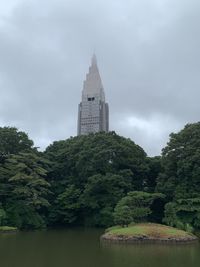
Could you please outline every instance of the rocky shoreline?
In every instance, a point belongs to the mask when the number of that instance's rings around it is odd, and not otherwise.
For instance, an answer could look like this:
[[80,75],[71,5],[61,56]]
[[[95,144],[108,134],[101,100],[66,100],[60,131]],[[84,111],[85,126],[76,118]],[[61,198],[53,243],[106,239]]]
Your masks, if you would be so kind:
[[100,237],[101,241],[104,241],[112,243],[172,243],[177,244],[177,243],[181,244],[185,244],[192,243],[200,241],[199,240],[196,236],[192,235],[185,237],[167,237],[165,238],[153,237],[145,235],[136,235],[132,236],[126,235],[115,235],[107,233],[103,235]]
[[18,232],[18,229],[16,227],[2,226],[0,228],[0,234],[3,233],[14,233]]
[[2,230],[1,232],[0,230],[0,234],[3,233],[3,234],[6,233],[17,233],[19,231],[17,230]]

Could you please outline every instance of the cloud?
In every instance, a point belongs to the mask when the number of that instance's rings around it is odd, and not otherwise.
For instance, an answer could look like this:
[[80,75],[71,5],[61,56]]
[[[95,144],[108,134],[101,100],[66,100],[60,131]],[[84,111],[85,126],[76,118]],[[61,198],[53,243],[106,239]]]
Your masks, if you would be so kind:
[[99,67],[110,108],[110,119],[111,129],[132,139],[140,145],[151,155],[159,154],[168,139],[168,134],[173,131],[178,131],[185,123],[199,120],[200,106],[199,108],[200,86],[199,72],[200,66],[200,41],[199,26],[200,20],[199,11],[200,3],[196,0],[187,1],[183,0],[129,0],[125,1],[119,0],[93,0],[57,0],[13,1],[9,0],[3,3],[0,13],[0,119],[1,125],[13,125],[30,133],[37,146],[43,148],[54,140],[64,139],[76,135],[77,115],[77,106],[80,101],[83,81],[88,70],[91,55],[95,49],[97,55]]
[[165,145],[168,138],[169,132],[177,131],[182,125],[175,120],[171,117],[166,115],[166,116],[161,115],[157,114],[152,114],[149,118],[145,119],[144,117],[137,117],[130,114],[119,115],[116,126],[117,130],[124,136],[128,138],[131,136],[135,143],[139,144],[153,155],[160,155],[160,149]]

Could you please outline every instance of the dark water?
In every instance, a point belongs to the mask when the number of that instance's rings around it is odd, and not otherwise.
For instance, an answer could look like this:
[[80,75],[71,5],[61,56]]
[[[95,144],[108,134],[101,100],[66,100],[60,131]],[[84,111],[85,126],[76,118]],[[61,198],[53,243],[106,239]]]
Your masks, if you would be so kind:
[[102,230],[90,229],[74,229],[70,230],[52,230],[36,232],[24,232],[8,234],[0,234],[0,267],[200,267],[200,244],[186,245],[145,245],[107,245],[99,243],[99,237],[102,233]]

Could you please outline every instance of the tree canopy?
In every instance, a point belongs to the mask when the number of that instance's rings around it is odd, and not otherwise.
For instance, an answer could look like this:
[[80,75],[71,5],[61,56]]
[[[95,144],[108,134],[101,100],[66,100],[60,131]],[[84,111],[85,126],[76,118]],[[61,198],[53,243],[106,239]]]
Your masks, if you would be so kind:
[[[164,198],[164,195],[159,193],[150,193],[139,191],[131,191],[117,203],[114,214],[114,219],[117,224],[119,224],[123,225],[123,221],[124,223],[126,220],[126,224],[133,222],[143,222],[147,220],[148,216],[152,213],[151,206],[154,200],[161,198],[161,199]],[[128,220],[129,217],[129,222]]]
[[110,226],[116,224],[126,225],[132,222],[141,222],[146,221],[159,222],[185,229],[200,229],[200,123],[187,124],[180,132],[171,134],[170,139],[163,151],[161,156],[153,157],[148,157],[142,148],[129,139],[119,136],[115,132],[90,134],[83,136],[72,137],[66,140],[57,141],[48,146],[44,152],[38,152],[33,143],[29,138],[27,134],[12,127],[0,127],[0,225],[16,226],[21,229],[31,229],[52,226],[84,225],[93,226]]
[[[63,141],[55,142],[46,149],[45,153],[45,157],[52,162],[52,167],[49,173],[48,178],[52,186],[52,190],[55,197],[51,199],[52,209],[50,207],[50,217],[53,223],[65,223],[63,222],[83,223],[87,225],[94,225],[98,226],[111,225],[113,222],[113,211],[117,202],[131,190],[136,189],[141,189],[147,176],[148,167],[146,154],[143,149],[130,140],[119,136],[113,132],[107,133],[103,133],[92,134],[85,136],[80,136]],[[69,195],[74,194],[72,199],[77,203],[74,206]],[[57,205],[56,209],[53,207]],[[67,198],[69,197],[69,203]]]
[[200,193],[200,122],[192,124],[187,124],[184,129],[177,133],[173,133],[170,135],[170,139],[167,145],[162,152],[162,159],[161,159],[163,171],[160,174],[157,182],[157,190],[161,191],[167,195],[169,199],[192,196],[193,194]]
[[29,139],[28,135],[14,127],[0,127],[0,162],[4,160],[8,155],[12,154],[16,154],[20,152],[29,150],[33,148],[33,141]]
[[189,225],[196,228],[200,226],[199,223],[200,212],[199,214],[200,204],[199,200],[200,198],[200,122],[192,124],[188,124],[178,133],[173,133],[170,135],[170,139],[166,147],[163,149],[161,161],[162,167],[162,171],[159,175],[157,182],[157,191],[162,192],[166,195],[169,202],[166,205],[164,222],[173,225],[186,229]]
[[45,222],[42,217],[43,217],[40,213],[43,209],[48,207],[49,203],[46,197],[50,193],[49,189],[50,185],[45,179],[47,172],[42,166],[43,159],[37,155],[32,152],[26,153],[22,152],[17,155],[12,155],[5,161],[4,165],[0,167],[0,180],[1,184],[0,189],[0,195],[1,205],[3,205],[7,220],[9,224],[16,226],[20,228],[37,228],[45,225]]

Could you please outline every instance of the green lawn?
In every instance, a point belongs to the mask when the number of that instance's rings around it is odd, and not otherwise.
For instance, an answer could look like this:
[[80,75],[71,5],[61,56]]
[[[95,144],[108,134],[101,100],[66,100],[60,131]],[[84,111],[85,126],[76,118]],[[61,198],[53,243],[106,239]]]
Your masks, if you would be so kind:
[[186,237],[191,236],[191,234],[181,230],[171,227],[163,225],[157,224],[147,223],[143,223],[145,224],[140,224],[132,225],[128,227],[114,227],[109,228],[106,232],[111,235],[119,235],[138,236],[143,235],[151,237],[162,238],[171,238]]
[[13,231],[17,231],[17,228],[16,227],[4,226],[0,226],[0,232],[6,232]]

